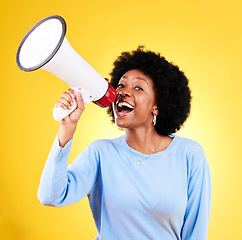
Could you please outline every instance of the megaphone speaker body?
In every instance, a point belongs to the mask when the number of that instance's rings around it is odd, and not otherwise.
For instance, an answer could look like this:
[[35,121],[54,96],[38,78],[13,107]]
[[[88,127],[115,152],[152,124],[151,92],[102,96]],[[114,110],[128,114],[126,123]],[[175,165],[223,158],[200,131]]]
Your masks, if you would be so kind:
[[[74,50],[65,37],[66,31],[66,23],[62,17],[55,15],[46,18],[37,23],[25,36],[18,49],[17,56],[17,64],[20,69],[24,71],[33,71],[38,69],[42,69],[55,75],[69,85],[76,91],[80,91],[85,105],[92,101],[102,107],[107,107],[116,99],[116,90],[89,64]],[[76,103],[75,103],[72,110],[63,110],[60,108],[54,108],[53,113],[55,120],[59,121],[72,112],[76,107]]]

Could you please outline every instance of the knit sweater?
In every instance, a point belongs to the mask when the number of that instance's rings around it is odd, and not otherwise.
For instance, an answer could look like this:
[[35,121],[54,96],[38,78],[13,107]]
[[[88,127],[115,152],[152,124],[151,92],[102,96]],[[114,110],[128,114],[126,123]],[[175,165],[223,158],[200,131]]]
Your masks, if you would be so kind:
[[[98,234],[95,240],[193,240],[206,240],[209,220],[211,201],[211,182],[209,166],[201,146],[197,143],[191,140],[174,135],[170,135],[173,139],[168,148],[163,151],[153,154],[149,157],[129,147],[126,141],[126,135],[110,140],[98,140],[92,143],[81,152],[72,163],[68,165],[68,159],[72,143],[71,139],[64,148],[60,148],[57,136],[55,139],[43,171],[38,191],[38,197],[41,203],[48,206],[66,206],[77,202],[84,197],[88,196],[90,206],[96,226]],[[137,159],[145,159],[139,165]]]

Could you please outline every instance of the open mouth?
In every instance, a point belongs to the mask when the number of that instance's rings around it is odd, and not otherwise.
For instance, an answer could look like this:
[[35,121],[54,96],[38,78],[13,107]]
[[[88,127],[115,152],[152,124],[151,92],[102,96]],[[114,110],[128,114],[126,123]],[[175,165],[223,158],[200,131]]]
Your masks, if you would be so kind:
[[133,107],[130,103],[120,100],[119,100],[117,104],[117,113],[124,115],[126,115],[133,111],[134,109],[134,105]]

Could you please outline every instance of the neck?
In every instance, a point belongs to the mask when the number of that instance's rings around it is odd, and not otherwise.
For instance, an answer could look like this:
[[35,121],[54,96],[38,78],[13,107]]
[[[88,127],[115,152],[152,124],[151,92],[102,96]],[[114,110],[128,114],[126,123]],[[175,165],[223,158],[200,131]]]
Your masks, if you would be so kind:
[[163,137],[164,136],[159,135],[155,130],[153,126],[152,128],[148,129],[147,128],[143,129],[125,129],[126,135],[126,140],[128,145],[132,148],[142,153],[146,154],[150,154],[154,153],[155,149],[158,152],[161,146],[160,145],[158,149],[157,147],[158,145],[161,141]]

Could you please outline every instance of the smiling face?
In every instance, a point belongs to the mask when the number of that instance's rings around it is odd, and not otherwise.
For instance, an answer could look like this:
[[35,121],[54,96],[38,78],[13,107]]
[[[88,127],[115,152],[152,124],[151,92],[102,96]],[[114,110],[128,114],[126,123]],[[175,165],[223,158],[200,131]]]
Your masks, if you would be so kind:
[[113,105],[114,117],[116,125],[122,128],[129,128],[131,129],[139,127],[154,127],[152,123],[153,114],[157,115],[158,113],[157,107],[155,99],[155,92],[154,88],[153,81],[149,76],[145,75],[140,70],[134,69],[125,73],[121,78],[117,87],[117,91],[118,95]]

